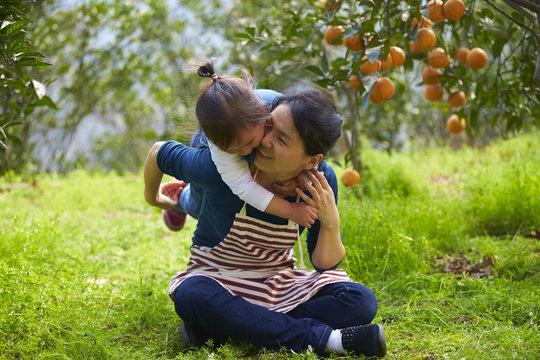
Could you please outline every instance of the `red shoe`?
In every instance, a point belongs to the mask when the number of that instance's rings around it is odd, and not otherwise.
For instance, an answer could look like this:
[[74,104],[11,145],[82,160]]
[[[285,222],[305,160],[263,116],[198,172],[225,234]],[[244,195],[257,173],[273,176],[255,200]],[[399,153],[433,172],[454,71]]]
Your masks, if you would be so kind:
[[187,215],[186,213],[172,209],[170,210],[162,210],[163,219],[166,225],[169,229],[173,231],[177,231],[181,230],[184,226],[186,221]]
[[[186,213],[178,211],[174,209],[169,210],[162,210],[162,214],[165,224],[169,229],[173,231],[177,231],[181,230],[184,226],[186,221],[187,215]],[[185,188],[188,185],[181,180],[182,186],[181,184],[181,189]]]

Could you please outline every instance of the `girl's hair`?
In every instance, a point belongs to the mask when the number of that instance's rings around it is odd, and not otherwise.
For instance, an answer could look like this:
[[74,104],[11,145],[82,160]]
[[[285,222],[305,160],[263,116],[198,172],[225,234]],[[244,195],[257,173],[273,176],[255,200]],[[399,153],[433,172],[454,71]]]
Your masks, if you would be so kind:
[[222,149],[226,149],[237,138],[239,131],[261,124],[268,117],[268,110],[264,102],[254,93],[252,79],[247,70],[242,69],[245,79],[232,76],[217,76],[214,67],[213,60],[199,67],[198,76],[212,78],[212,82],[202,90],[196,104],[196,116],[202,129],[206,134],[209,140]]
[[344,119],[337,111],[331,99],[320,91],[312,89],[305,89],[279,98],[274,103],[271,110],[282,104],[287,104],[292,115],[294,124],[296,129],[303,141],[306,154],[312,156],[319,154],[325,155],[336,143],[341,136]]

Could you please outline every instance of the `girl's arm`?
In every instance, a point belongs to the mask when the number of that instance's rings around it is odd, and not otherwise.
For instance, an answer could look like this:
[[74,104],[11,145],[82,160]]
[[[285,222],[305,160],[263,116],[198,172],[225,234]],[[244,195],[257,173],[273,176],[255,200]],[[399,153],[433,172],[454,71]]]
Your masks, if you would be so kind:
[[314,222],[317,217],[317,213],[314,208],[304,203],[292,203],[275,195],[258,184],[253,178],[249,169],[248,162],[242,159],[240,156],[227,153],[223,151],[210,141],[207,141],[211,151],[212,159],[223,180],[237,196],[259,210],[284,218],[290,219],[301,225],[309,228]]
[[320,225],[318,228],[318,233],[315,247],[311,253],[311,261],[314,267],[324,270],[334,268],[343,260],[345,253],[345,249],[341,241],[339,213],[337,208],[335,195],[325,176],[320,172],[315,169],[309,171],[305,171],[306,179],[304,185],[311,195],[311,198],[303,192],[297,189],[297,192],[307,204],[317,208]]

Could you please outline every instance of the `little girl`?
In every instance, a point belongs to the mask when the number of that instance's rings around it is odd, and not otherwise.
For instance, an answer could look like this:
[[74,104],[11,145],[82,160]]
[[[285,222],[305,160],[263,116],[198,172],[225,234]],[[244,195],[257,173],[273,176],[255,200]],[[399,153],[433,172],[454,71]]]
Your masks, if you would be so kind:
[[[200,142],[207,142],[210,149],[212,159],[223,180],[238,197],[257,209],[283,218],[287,218],[309,229],[317,217],[316,209],[304,203],[291,203],[275,195],[255,182],[250,172],[245,156],[249,156],[260,143],[269,120],[268,105],[262,98],[266,92],[275,93],[269,90],[253,90],[249,74],[244,70],[245,80],[235,77],[217,76],[214,69],[213,60],[199,67],[198,72],[199,76],[212,78],[212,82],[203,89],[196,103],[196,115],[203,133],[196,134],[192,146],[196,146]],[[170,230],[179,231],[184,225],[187,212],[197,219],[201,195],[200,190],[181,182],[165,184],[163,192],[172,197],[180,197],[183,191],[187,200],[178,202],[183,205],[174,209],[163,211],[164,221]]]

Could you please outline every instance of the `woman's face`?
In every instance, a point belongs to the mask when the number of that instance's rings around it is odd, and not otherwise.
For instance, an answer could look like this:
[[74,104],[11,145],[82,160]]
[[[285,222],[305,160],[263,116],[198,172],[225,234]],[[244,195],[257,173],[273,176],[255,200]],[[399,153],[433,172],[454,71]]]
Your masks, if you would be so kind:
[[307,156],[304,148],[304,144],[294,125],[293,119],[288,105],[282,103],[272,111],[270,115],[271,120],[267,127],[266,132],[259,146],[254,160],[255,164],[260,170],[278,175],[284,180],[292,178],[300,174],[301,170],[311,169],[322,159],[322,155],[318,156]]

